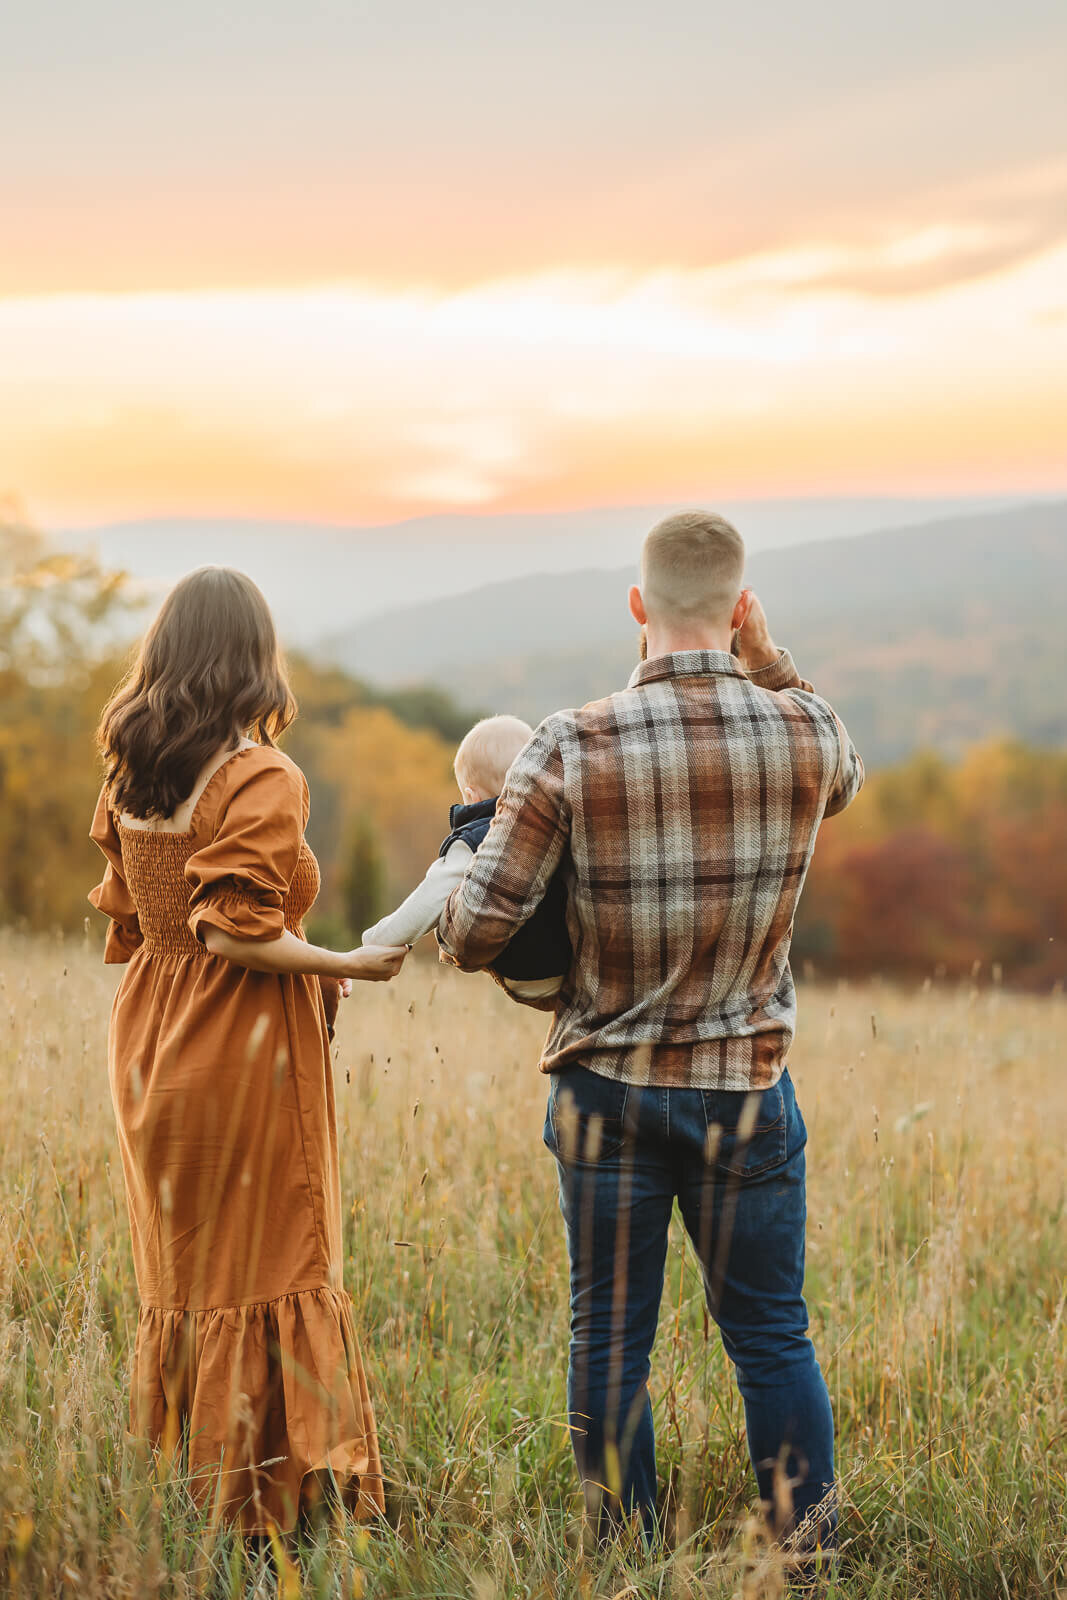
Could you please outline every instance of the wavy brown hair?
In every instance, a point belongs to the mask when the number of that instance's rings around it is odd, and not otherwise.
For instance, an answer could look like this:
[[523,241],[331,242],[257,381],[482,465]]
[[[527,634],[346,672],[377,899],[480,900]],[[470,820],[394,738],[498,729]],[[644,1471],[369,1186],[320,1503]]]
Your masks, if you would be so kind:
[[297,714],[269,608],[259,589],[244,573],[221,567],[204,567],[186,576],[170,592],[141,645],[134,665],[104,710],[98,732],[111,806],[141,820],[169,818],[192,793],[198,774],[219,748],[236,748],[243,735],[270,746]]

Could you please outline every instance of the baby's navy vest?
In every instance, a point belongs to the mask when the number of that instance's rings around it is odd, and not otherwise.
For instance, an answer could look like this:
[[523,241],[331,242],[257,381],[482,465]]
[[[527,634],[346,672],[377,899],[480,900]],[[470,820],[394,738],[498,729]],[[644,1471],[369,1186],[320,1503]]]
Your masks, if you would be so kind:
[[[571,967],[572,951],[566,924],[566,890],[557,872],[550,881],[545,896],[529,920],[521,926],[506,947],[491,965],[500,977],[515,980],[536,980],[565,975]],[[470,805],[453,805],[450,814],[451,832],[440,848],[439,855],[443,858],[454,843],[461,841],[475,852],[486,837],[498,803],[495,798]]]

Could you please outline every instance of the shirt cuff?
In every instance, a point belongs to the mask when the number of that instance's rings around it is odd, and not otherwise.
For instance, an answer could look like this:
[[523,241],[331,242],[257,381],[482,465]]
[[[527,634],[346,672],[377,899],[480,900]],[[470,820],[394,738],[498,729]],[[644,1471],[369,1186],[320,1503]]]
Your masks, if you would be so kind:
[[779,691],[791,688],[802,688],[806,685],[798,673],[791,655],[787,649],[783,649],[776,660],[763,667],[748,671],[747,675],[754,684],[773,691]]

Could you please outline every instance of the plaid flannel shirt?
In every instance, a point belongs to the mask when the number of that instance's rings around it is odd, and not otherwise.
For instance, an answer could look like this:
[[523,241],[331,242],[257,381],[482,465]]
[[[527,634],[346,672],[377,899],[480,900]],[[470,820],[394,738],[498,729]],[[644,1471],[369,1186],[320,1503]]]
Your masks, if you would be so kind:
[[844,809],[863,784],[863,766],[835,712],[798,675],[789,654],[749,676],[728,652],[691,650],[640,663],[626,689],[576,711],[558,712],[544,721],[510,770],[490,831],[442,915],[438,932],[443,957],[467,972],[486,968],[535,908],[557,869],[566,884],[573,963],[558,999],[540,1065],[550,1072],[578,1062],[607,1078],[665,1086],[739,1090],[770,1087],[781,1074],[795,1029],[796,997],[788,960],[794,914],[822,818]]

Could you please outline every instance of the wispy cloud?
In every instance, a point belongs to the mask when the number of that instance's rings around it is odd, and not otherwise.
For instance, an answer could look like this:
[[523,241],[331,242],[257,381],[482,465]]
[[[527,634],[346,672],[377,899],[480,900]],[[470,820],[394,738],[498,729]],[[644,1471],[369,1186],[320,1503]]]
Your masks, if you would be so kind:
[[[967,227],[946,225],[843,250],[832,245],[769,253],[702,270],[557,272],[497,281],[455,292],[397,291],[360,283],[286,291],[47,297],[0,301],[0,430],[5,442],[0,488],[21,492],[45,517],[63,521],[168,510],[377,519],[451,507],[484,508],[670,498],[712,483],[733,494],[841,489],[1035,487],[1062,478],[1067,449],[1060,396],[1067,328],[1055,320],[1067,265],[1066,245],[960,281],[960,260],[997,242]],[[871,294],[872,283],[923,274],[908,295]]]
[[1029,172],[1012,174],[1011,182],[988,183],[942,199],[940,218],[887,232],[859,246],[836,246],[799,281],[812,288],[822,287],[885,297],[918,295],[1001,273],[1067,243],[1067,166],[1059,163]]

